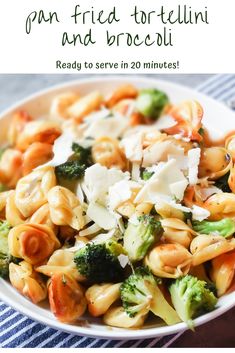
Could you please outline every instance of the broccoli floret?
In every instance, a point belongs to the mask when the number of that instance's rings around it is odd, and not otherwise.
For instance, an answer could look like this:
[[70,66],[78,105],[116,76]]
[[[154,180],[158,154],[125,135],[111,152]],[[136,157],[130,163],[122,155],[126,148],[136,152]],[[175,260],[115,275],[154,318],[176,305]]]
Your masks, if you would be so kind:
[[58,178],[61,179],[60,185],[62,182],[63,184],[63,179],[68,180],[77,180],[83,177],[85,170],[92,164],[91,153],[91,148],[85,148],[76,143],[72,143],[72,149],[74,153],[68,161],[60,165],[55,168],[55,172]]
[[160,280],[155,278],[151,273],[148,268],[144,267],[140,267],[135,270],[135,272],[126,279],[122,284],[120,288],[121,298],[124,308],[126,312],[130,317],[134,317],[140,310],[145,309],[152,312],[157,316],[163,319],[167,324],[172,325],[179,322],[180,320],[177,314],[173,308],[167,302],[158,286]]
[[151,171],[144,170],[142,174],[142,179],[145,181],[149,180],[152,176],[154,173],[155,172],[149,172]]
[[74,261],[80,274],[86,277],[87,281],[90,283],[117,282],[122,281],[124,277],[124,269],[121,265],[118,256],[125,253],[123,247],[118,243],[114,241],[108,241],[101,244],[95,244],[89,243],[84,247],[77,251],[75,255]]
[[194,221],[192,222],[193,228],[195,231],[203,234],[207,234],[216,233],[221,236],[227,238],[234,234],[235,232],[235,221],[229,218],[225,218],[219,221],[207,221],[205,220],[200,222],[198,221]]
[[159,239],[162,232],[161,222],[155,220],[154,216],[148,215],[143,215],[138,218],[138,224],[128,223],[128,227],[125,231],[123,241],[124,239],[124,248],[127,252],[130,260],[134,262],[143,259],[151,245]]
[[5,221],[0,221],[0,277],[6,277],[8,276],[9,268],[9,264],[11,261],[11,257],[9,253],[8,242],[8,234],[10,230],[10,228],[9,224]]
[[231,190],[228,184],[228,180],[230,173],[229,171],[228,173],[227,173],[223,176],[221,178],[217,179],[214,185],[218,188],[222,190],[222,191],[227,193],[231,193]]
[[186,322],[189,328],[193,329],[194,325],[193,323],[193,319],[205,313],[213,310],[217,302],[217,299],[212,291],[208,287],[207,282],[198,279],[188,274],[187,276],[177,279],[171,284],[169,288],[171,296],[172,302],[180,318],[185,322]]
[[169,102],[168,96],[163,92],[159,90],[155,89],[145,89],[140,91],[138,98],[137,96],[136,104],[137,110],[146,117],[155,120],[159,117],[167,103]]

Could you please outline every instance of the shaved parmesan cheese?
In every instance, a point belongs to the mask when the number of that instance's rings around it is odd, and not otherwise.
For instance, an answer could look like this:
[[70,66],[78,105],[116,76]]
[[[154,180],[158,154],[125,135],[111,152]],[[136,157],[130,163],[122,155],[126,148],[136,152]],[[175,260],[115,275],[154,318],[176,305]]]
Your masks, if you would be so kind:
[[192,216],[193,220],[202,221],[210,216],[210,212],[207,210],[201,207],[194,205],[192,207]]
[[175,197],[176,199],[181,200],[182,200],[184,196],[184,192],[188,184],[187,180],[185,179],[186,180],[181,180],[174,183],[171,183],[169,186],[171,192]]
[[204,201],[208,198],[214,194],[220,193],[224,192],[222,190],[214,186],[212,186],[208,188],[201,188],[201,189],[197,191],[199,193],[202,200],[203,201]]
[[93,238],[91,242],[96,244],[103,243],[111,239],[120,240],[122,236],[121,232],[117,229],[113,229],[107,232],[108,233],[103,233],[99,234]]
[[80,204],[83,204],[84,202],[84,196],[81,185],[82,184],[78,183],[76,188],[76,192],[75,193],[77,197],[79,200]]
[[189,184],[191,185],[195,185],[198,181],[198,168],[200,160],[200,156],[201,152],[200,148],[194,148],[188,151],[188,174]]
[[142,145],[143,133],[137,133],[139,134],[132,135],[129,137],[125,138],[121,141],[120,146],[124,148],[124,151],[127,158],[128,159],[133,162],[141,162],[143,154],[143,149]]
[[172,143],[172,141],[167,140],[165,141],[159,141],[150,146],[143,151],[143,164],[142,162],[143,167],[147,167],[157,163],[160,161],[166,161],[169,157],[169,155],[174,156],[180,156],[180,157],[184,156],[184,149]]
[[53,150],[54,156],[52,160],[42,166],[53,166],[53,167],[57,166],[66,162],[70,156],[74,153],[72,149],[72,144],[74,140],[74,136],[72,132],[69,130],[67,130],[55,140],[53,147]]
[[141,180],[140,179],[140,164],[136,162],[133,162],[132,167],[132,173],[131,171],[132,180],[137,181]]
[[86,116],[85,115],[84,122],[90,124],[97,121],[107,118],[110,114],[110,110],[105,108],[102,108],[100,111],[96,112],[94,112]]
[[158,209],[167,208],[168,210],[169,211],[173,210],[177,210],[188,213],[191,212],[191,209],[180,204],[168,197],[160,197],[156,199],[156,203],[155,208],[157,212]]
[[90,124],[84,134],[85,137],[91,137],[96,139],[104,136],[108,136],[112,138],[117,138],[122,135],[123,132],[125,131],[129,124],[128,120],[123,117],[109,117],[109,118],[97,120]]
[[124,179],[128,180],[130,178],[130,174],[126,171],[125,173],[118,169],[113,168],[109,169],[97,163],[86,169],[84,179],[84,183],[81,185],[89,201],[95,201],[99,200],[99,203],[106,204],[109,187],[118,182]]
[[103,206],[97,203],[93,202],[91,202],[88,207],[87,211],[87,215],[100,227],[103,229],[108,230],[115,228],[117,226],[117,222],[115,217]]
[[157,171],[155,173],[146,183],[137,195],[134,202],[138,203],[143,202],[149,202],[155,204],[157,199],[161,198],[162,196],[175,197],[180,201],[182,200],[185,190],[188,184],[187,180],[184,175],[178,167],[176,160],[173,159],[165,163],[160,164]]
[[171,116],[166,115],[159,117],[159,118],[155,124],[154,123],[152,127],[157,129],[160,130],[169,128],[175,126],[177,123]]
[[126,266],[130,261],[128,256],[123,254],[121,254],[117,257],[122,268],[125,268]]
[[109,201],[108,203],[111,210],[112,210],[116,209],[119,205],[128,200],[132,197],[132,195],[133,191],[137,189],[138,190],[141,186],[137,183],[133,181],[127,180],[122,180],[109,187]]
[[101,227],[99,225],[95,224],[94,224],[89,227],[79,232],[79,236],[87,236],[92,235],[96,233],[101,230]]

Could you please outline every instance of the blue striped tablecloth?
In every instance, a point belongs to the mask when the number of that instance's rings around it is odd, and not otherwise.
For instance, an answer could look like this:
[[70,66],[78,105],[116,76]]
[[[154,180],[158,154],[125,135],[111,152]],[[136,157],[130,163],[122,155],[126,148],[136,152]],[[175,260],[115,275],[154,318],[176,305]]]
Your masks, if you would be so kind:
[[[182,333],[153,339],[121,341],[98,339],[89,338],[67,333],[53,329],[25,317],[0,301],[0,348],[9,347],[9,348],[20,347],[25,347],[30,348],[39,347],[61,347],[65,348],[106,347],[170,347]],[[227,75],[217,75],[208,80],[198,87],[197,89],[219,101],[228,102],[235,97],[235,75],[225,74]]]

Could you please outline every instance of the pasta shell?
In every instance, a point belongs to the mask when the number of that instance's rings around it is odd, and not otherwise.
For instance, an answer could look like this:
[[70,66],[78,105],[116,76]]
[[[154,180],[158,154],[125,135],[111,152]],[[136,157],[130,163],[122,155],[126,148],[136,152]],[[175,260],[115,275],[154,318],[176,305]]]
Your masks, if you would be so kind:
[[84,290],[81,285],[77,283],[74,279],[66,274],[61,273],[57,273],[51,276],[48,286],[48,293],[50,306],[51,310],[58,320],[62,322],[70,323],[74,322],[85,312],[87,305],[86,300],[84,296]]
[[16,191],[15,202],[17,207],[24,217],[29,217],[40,207],[47,202],[47,195],[50,189],[56,185],[56,179],[53,167],[47,166],[35,170],[29,174],[19,180],[16,187]]
[[234,278],[235,272],[235,252],[233,251],[234,252],[229,252],[225,254],[223,254],[217,257],[212,260],[212,264],[211,275],[212,279],[215,283],[217,289],[217,293],[219,297],[226,293],[229,288],[231,285]]
[[203,115],[203,109],[200,104],[196,101],[192,100],[193,101],[186,101],[176,106],[173,106],[168,113],[171,116],[176,120],[177,124],[172,127],[164,130],[170,135],[179,134],[182,136],[194,141],[201,141],[202,139],[201,135],[198,132],[202,125],[201,122]]
[[20,150],[22,151],[26,151],[26,150],[32,143],[37,142],[45,143],[49,144],[53,144],[56,138],[57,139],[61,134],[61,130],[57,122],[50,120],[38,120],[36,121],[28,122],[24,127],[23,131],[19,135],[17,141],[16,147]]
[[39,142],[35,142],[30,145],[25,152],[23,158],[23,162],[22,169],[23,175],[26,175],[33,171],[33,169],[39,166],[44,164],[53,158],[53,152],[52,148],[53,148],[51,144],[43,143]]
[[108,283],[106,284],[96,284],[90,287],[86,292],[86,297],[88,304],[88,309],[91,315],[95,317],[101,316],[101,315],[105,314],[111,305],[120,298],[120,287],[121,283],[113,284]]
[[192,259],[192,255],[181,245],[176,243],[174,244],[163,244],[155,246],[147,255],[144,261],[146,266],[148,266],[153,273],[157,276],[165,278],[177,278],[181,276],[186,275],[189,271],[191,265]]
[[22,154],[20,151],[13,149],[6,149],[3,153],[0,162],[0,182],[1,182],[6,185],[10,188],[14,188],[21,177],[22,175],[22,167],[23,159]]
[[124,154],[120,148],[117,140],[107,137],[103,137],[101,138],[96,140],[92,147],[92,157],[95,163],[98,163],[108,168],[116,167],[117,168],[122,170],[126,170],[127,168],[127,160]]
[[189,246],[192,240],[193,236],[197,234],[185,223],[182,220],[175,218],[162,219],[161,224],[164,230],[162,240],[167,243],[176,243],[181,245],[185,247],[185,248],[189,248]]
[[70,249],[59,249],[54,252],[49,259],[46,265],[43,265],[36,268],[36,271],[41,273],[49,277],[53,276],[55,274],[63,273],[68,275],[78,281],[82,281],[86,279],[81,275],[79,273],[76,267],[74,260],[74,252],[70,251],[68,250]]
[[200,162],[199,167],[199,176],[200,178],[207,177],[210,179],[215,180],[221,177],[227,173],[230,169],[232,165],[232,159],[230,155],[226,149],[221,147],[212,147],[208,148],[205,148],[202,150]]
[[24,260],[33,265],[40,264],[50,256],[54,251],[56,249],[60,247],[60,244],[54,233],[48,226],[36,224],[28,224],[19,225],[11,229],[9,233],[8,238],[9,251],[11,255],[19,258],[23,258]]
[[104,323],[107,325],[122,328],[138,328],[142,326],[143,326],[145,320],[149,309],[143,309],[137,313],[134,317],[130,317],[125,311],[123,307],[119,306],[121,307],[118,307],[110,308],[106,313],[103,318]]
[[9,268],[9,275],[10,281],[14,288],[15,288],[23,295],[29,298],[35,304],[43,300],[47,297],[47,289],[40,275],[34,271],[32,265],[26,262],[27,261],[23,261],[18,264],[10,263]]
[[190,250],[193,255],[193,257],[192,262],[193,266],[197,266],[205,262],[213,259],[220,255],[233,250],[234,248],[235,250],[235,239],[227,240],[223,237],[218,235],[207,235],[201,234],[194,238],[190,246]]
[[54,224],[62,226],[64,225],[68,225],[77,230],[79,230],[84,227],[85,223],[82,208],[77,197],[69,190],[63,187],[59,186],[54,186],[48,193],[48,200],[50,211],[51,218]]

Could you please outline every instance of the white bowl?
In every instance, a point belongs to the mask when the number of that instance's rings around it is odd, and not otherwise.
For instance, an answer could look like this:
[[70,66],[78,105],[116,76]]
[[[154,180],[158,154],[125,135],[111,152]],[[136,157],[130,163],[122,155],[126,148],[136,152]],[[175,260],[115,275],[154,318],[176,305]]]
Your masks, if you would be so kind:
[[[131,83],[140,88],[145,88],[156,87],[166,92],[172,102],[178,102],[189,99],[196,99],[201,103],[204,109],[204,125],[209,128],[214,137],[221,137],[228,131],[234,130],[235,122],[235,114],[223,105],[200,93],[188,88],[165,81],[142,78],[122,76],[118,77],[110,77],[80,80],[56,86],[33,95],[15,105],[0,115],[1,122],[0,137],[0,142],[4,141],[12,113],[20,109],[24,109],[34,116],[41,116],[47,114],[50,104],[52,98],[59,93],[69,90],[73,90],[78,91],[84,94],[96,89],[100,90],[105,94],[112,92],[115,87],[121,84],[127,83]],[[142,329],[134,330],[130,330],[107,327],[99,320],[89,317],[85,317],[90,322],[88,326],[83,324],[71,325],[58,322],[47,307],[37,306],[33,304],[21,295],[8,283],[1,279],[0,282],[0,298],[5,302],[23,314],[42,323],[50,326],[70,333],[87,336],[111,339],[139,339],[148,338],[172,334],[186,329],[187,327],[183,322],[172,326],[163,326],[162,322],[153,325],[147,324]],[[215,310],[200,317],[195,320],[195,326],[198,326],[215,318],[232,308],[235,304],[235,291],[220,298]]]

